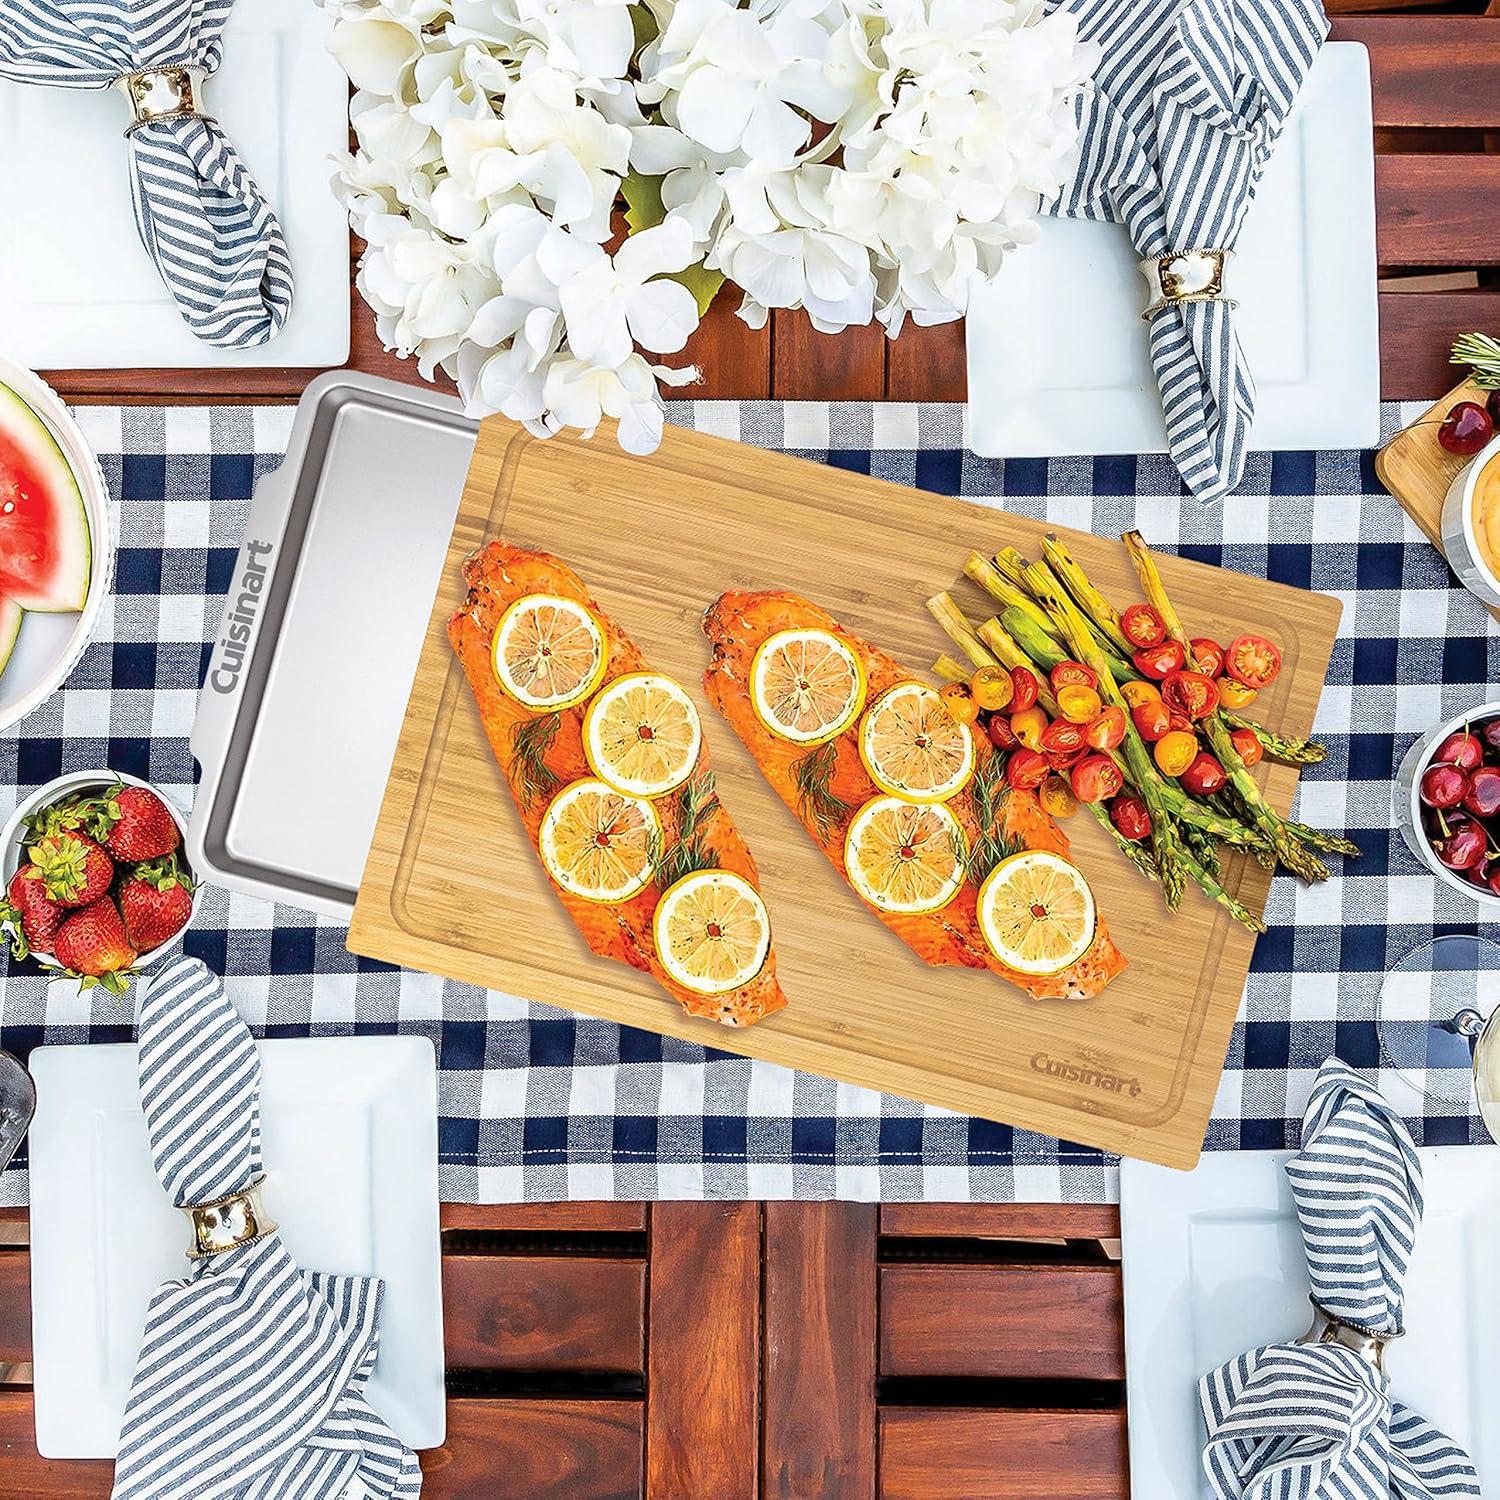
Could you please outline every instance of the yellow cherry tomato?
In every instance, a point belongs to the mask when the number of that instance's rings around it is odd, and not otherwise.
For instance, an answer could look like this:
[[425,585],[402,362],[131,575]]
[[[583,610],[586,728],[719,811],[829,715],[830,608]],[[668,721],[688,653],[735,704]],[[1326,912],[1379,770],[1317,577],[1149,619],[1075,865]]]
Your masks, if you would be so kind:
[[1128,707],[1133,708],[1160,698],[1160,692],[1157,684],[1145,679],[1125,681],[1120,687],[1120,691]]
[[1029,749],[1036,750],[1040,748],[1041,737],[1049,722],[1046,712],[1038,706],[1033,706],[1010,716],[1010,726],[1017,739]]
[[1010,705],[1014,694],[1014,685],[1009,671],[1000,666],[985,666],[976,671],[969,684],[970,694],[979,709],[992,712],[1003,711]]
[[1074,723],[1089,723],[1101,713],[1102,704],[1098,693],[1094,688],[1078,685],[1064,685],[1058,689],[1056,694],[1059,712],[1063,718]]
[[1175,777],[1187,769],[1199,752],[1199,744],[1196,736],[1186,731],[1174,730],[1162,736],[1153,746],[1153,754],[1159,768],[1164,774]]
[[967,683],[953,683],[941,689],[941,699],[955,721],[961,724],[971,724],[976,720],[979,710]]
[[1065,818],[1073,815],[1078,811],[1079,803],[1067,778],[1054,773],[1047,776],[1039,790],[1039,800],[1044,810],[1054,817]]
[[1257,689],[1226,675],[1216,680],[1220,696],[1220,705],[1225,709],[1236,710],[1247,706],[1254,701],[1257,695]]

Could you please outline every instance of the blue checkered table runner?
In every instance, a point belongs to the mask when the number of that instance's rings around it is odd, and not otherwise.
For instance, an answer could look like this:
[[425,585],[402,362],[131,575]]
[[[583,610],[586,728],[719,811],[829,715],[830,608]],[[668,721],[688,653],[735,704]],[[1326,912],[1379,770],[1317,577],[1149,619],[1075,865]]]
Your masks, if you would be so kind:
[[[1500,632],[1375,480],[1370,454],[1328,452],[1252,456],[1242,491],[1214,510],[1187,499],[1165,457],[987,461],[963,450],[961,409],[952,406],[686,403],[671,408],[674,421],[1109,536],[1138,525],[1156,547],[1340,597],[1346,610],[1316,725],[1330,757],[1301,778],[1300,816],[1356,838],[1365,858],[1315,889],[1277,877],[1207,1139],[1212,1150],[1291,1145],[1318,1064],[1332,1051],[1359,1068],[1382,1071],[1373,1009],[1386,966],[1434,934],[1477,930],[1475,907],[1425,875],[1393,831],[1390,776],[1401,751],[1420,731],[1486,698],[1500,666]],[[1113,1160],[1089,1149],[350,956],[337,923],[210,888],[186,948],[222,972],[243,1015],[270,1037],[399,1030],[431,1036],[440,1060],[442,1194],[449,1201],[710,1197],[1093,1200],[1115,1196]],[[119,504],[120,546],[115,597],[65,690],[0,740],[0,816],[28,789],[67,770],[107,765],[149,778],[187,806],[196,775],[188,747],[196,694],[256,480],[277,465],[291,426],[288,408],[82,408],[80,416]],[[39,1043],[129,1040],[132,1002],[46,978],[27,963],[13,964],[0,992],[0,1045],[24,1056]],[[1478,1118],[1431,1103],[1413,1128],[1425,1143],[1485,1140]],[[24,1157],[0,1182],[0,1203],[25,1201]],[[1387,430],[1412,413],[1386,408]]]

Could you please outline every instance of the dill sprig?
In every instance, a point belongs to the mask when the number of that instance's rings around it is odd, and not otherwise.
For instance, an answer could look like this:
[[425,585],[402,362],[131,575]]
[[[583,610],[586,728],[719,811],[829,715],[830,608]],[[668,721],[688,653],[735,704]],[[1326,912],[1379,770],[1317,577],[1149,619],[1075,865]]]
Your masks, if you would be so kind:
[[821,835],[825,837],[835,828],[843,826],[849,818],[853,809],[832,791],[831,782],[837,762],[837,741],[829,741],[815,748],[795,762],[793,769],[799,798],[804,815],[814,820]]
[[555,740],[560,724],[560,713],[554,712],[529,718],[515,725],[511,735],[512,753],[522,795],[528,808],[540,801],[548,800],[559,786],[559,778],[545,765],[545,757]]
[[1470,366],[1474,382],[1484,390],[1500,389],[1500,341],[1489,335],[1475,332],[1460,336],[1452,345],[1450,363]]
[[721,806],[716,794],[715,776],[712,770],[704,770],[693,775],[676,794],[677,837],[670,847],[656,849],[654,859],[656,884],[664,891],[688,874],[719,867],[717,856],[705,841],[709,824]]
[[980,835],[969,852],[967,869],[970,879],[977,885],[981,884],[1001,861],[1025,847],[1023,842],[1007,837],[1001,830],[1005,801],[1009,794],[1009,787],[1005,776],[1007,755],[997,752],[981,756],[967,787]]

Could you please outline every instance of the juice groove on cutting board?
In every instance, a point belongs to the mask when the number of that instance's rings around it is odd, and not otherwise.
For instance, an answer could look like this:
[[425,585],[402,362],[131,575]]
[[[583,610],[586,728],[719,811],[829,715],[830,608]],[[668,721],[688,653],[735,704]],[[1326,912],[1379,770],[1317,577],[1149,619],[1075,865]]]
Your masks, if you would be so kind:
[[[814,846],[700,691],[709,646],[698,625],[703,609],[728,588],[786,588],[805,594],[921,676],[945,642],[922,602],[942,587],[977,605],[959,571],[966,552],[1011,544],[1037,555],[1043,523],[670,427],[660,451],[645,459],[620,453],[611,434],[539,441],[499,418],[483,424],[350,932],[352,951],[1151,1160],[1187,1167],[1197,1158],[1250,959],[1253,936],[1192,890],[1176,917],[1090,820],[1077,816],[1065,828],[1130,969],[1092,1001],[1033,1001],[987,972],[928,968],[866,910]],[[443,630],[464,589],[458,568],[465,554],[493,535],[563,554],[653,663],[692,692],[714,744],[720,794],[755,855],[777,935],[778,967],[790,1006],[751,1031],[731,1032],[683,1017],[649,980],[595,959],[563,913],[524,835]],[[1282,645],[1286,669],[1263,698],[1266,722],[1289,735],[1309,732],[1341,612],[1338,600],[1164,556],[1163,577],[1191,631],[1222,636],[1260,630]],[[1121,605],[1138,597],[1134,576],[1119,541],[1061,532],[1103,592]],[[1270,877],[1251,860],[1227,860],[1225,886],[1259,911]],[[1295,769],[1261,766],[1268,799],[1284,812],[1293,800]]]

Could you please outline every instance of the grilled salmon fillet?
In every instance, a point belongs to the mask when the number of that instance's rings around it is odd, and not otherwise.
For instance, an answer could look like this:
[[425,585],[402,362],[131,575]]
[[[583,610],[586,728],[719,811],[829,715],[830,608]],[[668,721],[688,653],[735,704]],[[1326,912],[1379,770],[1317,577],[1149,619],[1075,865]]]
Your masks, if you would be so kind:
[[[577,575],[555,557],[496,540],[468,556],[462,568],[469,595],[448,622],[448,637],[473,690],[488,740],[510,787],[528,837],[536,848],[541,820],[552,795],[572,781],[593,775],[583,748],[582,727],[586,704],[556,712],[557,726],[541,758],[543,775],[517,757],[515,732],[540,717],[501,689],[492,665],[492,637],[506,608],[525,595],[544,593],[577,600],[590,610],[605,633],[608,653],[604,682],[648,668],[640,650],[596,604]],[[680,985],[666,973],[656,958],[652,922],[662,892],[653,881],[634,897],[612,906],[587,901],[554,885],[555,892],[594,953],[650,973],[690,1013],[734,1027],[752,1024],[783,1008],[788,1003],[776,977],[774,938],[762,968],[753,980],[723,995],[704,995]],[[699,821],[696,835],[722,870],[738,873],[759,890],[756,864],[726,810],[714,799],[711,811]],[[679,796],[674,793],[656,800],[665,850],[679,840]],[[695,776],[711,770],[705,733]]]
[[[847,816],[820,820],[799,789],[798,765],[809,749],[773,734],[761,722],[753,707],[749,685],[752,662],[759,647],[772,635],[786,629],[818,628],[835,634],[860,657],[867,675],[868,702],[912,676],[887,654],[844,629],[824,610],[795,594],[781,591],[749,592],[735,590],[724,593],[705,613],[702,626],[712,645],[712,660],[703,680],[708,696],[737,732],[774,788],[842,875],[845,871],[843,847]],[[1092,946],[1076,964],[1056,975],[1041,977],[1016,972],[999,961],[984,940],[977,917],[978,887],[970,880],[951,903],[937,912],[920,915],[875,914],[928,964],[988,968],[1037,998],[1087,998],[1098,994],[1127,965],[1100,918]],[[1001,834],[1025,846],[1068,857],[1069,842],[1031,791],[1010,790],[1000,801]],[[881,792],[866,770],[858,749],[858,721],[831,742],[835,758],[828,789],[850,814]],[[972,798],[964,790],[950,804],[972,846],[982,834]],[[986,760],[995,753],[984,735],[975,735],[976,755]]]

